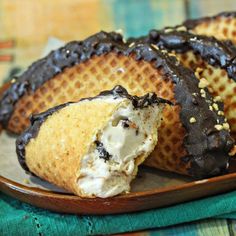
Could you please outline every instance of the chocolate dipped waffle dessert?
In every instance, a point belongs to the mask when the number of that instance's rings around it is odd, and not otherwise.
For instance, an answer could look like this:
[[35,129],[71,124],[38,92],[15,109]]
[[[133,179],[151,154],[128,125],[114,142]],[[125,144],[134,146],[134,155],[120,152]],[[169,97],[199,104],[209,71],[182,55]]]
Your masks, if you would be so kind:
[[[54,106],[70,101],[77,101],[84,97],[91,97],[104,90],[109,90],[118,85],[124,86],[131,95],[142,96],[148,92],[154,92],[158,96],[171,101],[174,105],[165,107],[163,113],[163,120],[159,132],[159,142],[146,163],[151,166],[192,176],[198,178],[221,174],[227,170],[229,158],[228,154],[234,143],[230,136],[227,123],[223,114],[223,103],[215,101],[206,88],[199,88],[199,81],[192,71],[182,66],[176,58],[158,50],[155,46],[140,43],[129,45],[123,42],[121,34],[100,32],[83,41],[69,43],[64,47],[52,52],[46,57],[36,62],[22,75],[18,78],[4,94],[0,102],[0,120],[6,129],[18,133],[29,125],[29,115],[44,111]],[[218,110],[208,108],[214,104],[218,105]]]
[[[200,79],[199,86],[201,88],[208,86],[215,100],[222,100],[224,103],[224,114],[222,111],[218,111],[218,106],[214,104],[209,105],[209,109],[215,109],[220,114],[225,115],[231,128],[231,132],[236,136],[236,58],[236,47],[230,46],[226,43],[218,40],[213,37],[202,36],[189,33],[182,27],[178,28],[167,28],[163,30],[151,30],[148,35],[137,39],[132,38],[127,41],[130,43],[135,42],[143,42],[152,44],[158,47],[162,50],[166,50],[173,55],[175,55],[183,65],[195,71],[195,75]],[[202,95],[204,96],[204,91]]]
[[147,94],[142,97],[130,96],[122,86],[117,86],[112,90],[103,92],[98,96],[71,103],[66,103],[50,109],[31,118],[31,126],[16,140],[16,148],[19,160],[21,164],[25,169],[42,178],[82,197],[100,197],[105,198],[130,191],[130,182],[137,175],[138,166],[144,161],[154,148],[157,142],[158,127],[160,126],[161,116],[164,104],[169,102],[157,97],[153,92]]

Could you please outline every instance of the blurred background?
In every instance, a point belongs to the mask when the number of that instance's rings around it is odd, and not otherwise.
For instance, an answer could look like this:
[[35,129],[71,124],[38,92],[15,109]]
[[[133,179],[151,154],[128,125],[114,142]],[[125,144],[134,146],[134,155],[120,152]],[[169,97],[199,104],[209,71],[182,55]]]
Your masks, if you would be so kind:
[[62,42],[67,42],[73,40],[81,40],[88,36],[101,30],[110,31],[118,29],[122,29],[126,37],[146,34],[150,29],[176,25],[180,23],[187,18],[194,18],[202,16],[215,14],[224,11],[236,11],[236,0],[169,0],[49,0],[0,0],[0,84],[4,81],[8,80],[12,75],[20,72],[34,61],[43,56],[47,47],[59,47]]

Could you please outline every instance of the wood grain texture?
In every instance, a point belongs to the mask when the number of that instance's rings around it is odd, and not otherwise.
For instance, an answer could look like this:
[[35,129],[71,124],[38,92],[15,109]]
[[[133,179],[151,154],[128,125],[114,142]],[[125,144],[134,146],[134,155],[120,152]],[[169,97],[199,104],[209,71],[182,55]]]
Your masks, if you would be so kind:
[[114,197],[102,199],[103,198],[95,198],[91,199],[87,198],[82,198],[73,195],[56,193],[22,185],[0,176],[0,190],[5,193],[13,197],[22,201],[33,205],[39,207],[57,212],[66,213],[89,214],[96,214],[100,215],[133,212],[155,208],[168,206],[204,197],[226,192],[236,188],[236,173],[232,173],[226,175],[195,181],[177,186],[166,187],[140,192],[136,192]]

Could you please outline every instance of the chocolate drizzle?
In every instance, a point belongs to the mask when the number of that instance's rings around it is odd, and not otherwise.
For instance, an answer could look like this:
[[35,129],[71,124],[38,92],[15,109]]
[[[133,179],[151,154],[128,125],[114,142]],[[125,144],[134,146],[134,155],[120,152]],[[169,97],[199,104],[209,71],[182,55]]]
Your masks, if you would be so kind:
[[[24,74],[22,79],[18,80],[18,83],[27,83],[31,85],[27,87],[34,90],[39,87],[42,83],[50,79],[56,74],[62,71],[65,67],[69,67],[89,59],[93,54],[100,55],[111,52],[128,56],[132,55],[137,60],[142,60],[152,63],[153,66],[162,72],[164,78],[169,78],[175,84],[174,91],[176,103],[181,107],[180,113],[180,117],[182,124],[186,130],[186,135],[184,139],[184,145],[188,155],[182,160],[190,163],[189,174],[197,178],[215,175],[225,172],[227,168],[229,158],[228,153],[233,145],[233,141],[228,131],[224,130],[218,130],[214,127],[217,123],[222,124],[224,121],[224,117],[217,114],[218,112],[209,110],[207,101],[212,102],[212,98],[207,89],[203,89],[206,97],[202,97],[198,85],[198,80],[192,71],[181,66],[175,57],[171,57],[166,53],[161,52],[151,45],[139,42],[130,47],[126,44],[122,42],[122,36],[118,34],[101,32],[93,36],[82,42],[73,42],[60,49],[53,52],[43,59],[33,64]],[[36,136],[39,128],[34,127],[34,122],[31,126],[17,141],[18,154],[20,161],[24,165],[24,149],[29,139]],[[153,97],[149,95],[141,100],[134,99],[134,103],[138,107],[144,107],[153,101]],[[16,93],[20,96],[18,92],[11,88],[5,94],[4,98],[0,103],[2,108],[10,95]],[[105,95],[111,93],[117,96],[123,96],[123,93],[118,86],[115,90],[100,94]],[[47,116],[47,112],[38,116],[38,125]],[[8,103],[8,111],[12,112],[15,101]],[[191,117],[196,117],[196,122],[192,124],[189,121]],[[223,103],[216,102],[221,111],[223,108]],[[67,49],[70,51],[66,54]],[[30,76],[32,73],[34,77]]]
[[201,56],[203,60],[210,64],[210,65],[219,67],[226,70],[228,74],[228,76],[236,82],[236,47],[232,43],[228,42],[224,42],[220,41],[213,37],[204,36],[196,35],[186,31],[179,31],[175,28],[167,28],[163,30],[151,30],[147,36],[141,37],[136,39],[131,37],[128,41],[129,43],[134,41],[139,42],[143,42],[153,44],[157,46],[162,50],[164,49],[170,51],[174,50],[178,53],[183,53],[192,50],[196,54]]
[[147,107],[154,104],[167,103],[170,105],[172,105],[173,104],[169,101],[159,97],[154,93],[148,93],[145,95],[140,97],[136,96],[131,96],[133,95],[128,94],[127,90],[123,87],[118,85],[119,86],[116,86],[111,90],[104,91],[99,94],[98,96],[111,96],[115,98],[126,98],[132,101],[133,106],[137,109],[141,109],[145,107]]
[[228,18],[232,18],[236,17],[236,12],[224,12],[217,14],[218,15],[204,17],[196,19],[190,19],[186,20],[183,24],[188,30],[190,30],[194,28],[198,25],[204,22],[210,21],[213,20],[217,20],[215,19],[223,17]]

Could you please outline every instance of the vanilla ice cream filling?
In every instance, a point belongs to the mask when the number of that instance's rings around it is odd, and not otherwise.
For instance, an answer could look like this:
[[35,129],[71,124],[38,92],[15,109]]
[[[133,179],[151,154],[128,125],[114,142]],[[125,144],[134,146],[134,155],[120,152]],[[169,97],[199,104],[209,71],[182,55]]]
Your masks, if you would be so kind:
[[[122,106],[117,109],[104,129],[97,134],[92,145],[90,146],[89,151],[82,159],[81,163],[81,167],[77,183],[80,191],[88,196],[95,196],[103,198],[114,196],[120,193],[127,192],[130,190],[130,182],[135,177],[137,169],[137,164],[135,161],[137,157],[144,153],[150,153],[153,149],[156,143],[156,135],[153,135],[153,132],[157,132],[156,128],[158,123],[160,110],[156,104],[140,109],[134,108],[132,102],[127,99],[121,99],[126,101]],[[119,100],[113,100],[113,102],[120,102],[120,98]]]

